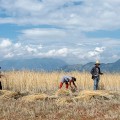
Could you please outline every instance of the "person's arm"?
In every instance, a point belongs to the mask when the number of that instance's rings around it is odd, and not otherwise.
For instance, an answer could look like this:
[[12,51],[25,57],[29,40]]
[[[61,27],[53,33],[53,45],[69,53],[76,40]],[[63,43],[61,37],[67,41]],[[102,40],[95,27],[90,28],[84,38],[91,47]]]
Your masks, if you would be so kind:
[[92,76],[92,79],[94,79],[94,78],[95,74],[94,76],[95,68],[96,67],[93,67],[90,72]]
[[77,89],[77,87],[74,81],[73,80],[73,84],[76,89]]
[[73,87],[71,85],[72,80],[69,81],[69,85],[72,89]]
[[104,74],[102,73],[100,67],[99,70],[99,74],[102,75]]
[[94,67],[93,67],[90,72],[93,76],[94,73]]

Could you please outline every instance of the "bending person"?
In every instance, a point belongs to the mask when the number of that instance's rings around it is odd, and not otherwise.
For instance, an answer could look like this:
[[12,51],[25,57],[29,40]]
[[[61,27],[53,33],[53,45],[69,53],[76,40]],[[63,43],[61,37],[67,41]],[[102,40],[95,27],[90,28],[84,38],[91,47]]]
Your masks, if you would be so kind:
[[[69,76],[65,76],[61,79],[59,87],[61,89],[64,83],[66,84],[66,88],[67,90],[70,85],[71,89],[76,88],[77,90],[77,87],[75,83],[76,79],[77,78]],[[72,85],[73,83],[73,87]]]

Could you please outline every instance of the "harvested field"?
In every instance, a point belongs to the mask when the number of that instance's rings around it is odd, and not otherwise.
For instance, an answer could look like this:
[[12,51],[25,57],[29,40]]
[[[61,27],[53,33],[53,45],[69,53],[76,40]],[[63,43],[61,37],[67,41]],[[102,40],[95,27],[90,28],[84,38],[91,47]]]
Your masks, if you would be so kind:
[[[101,77],[100,88],[100,90],[94,91],[92,89],[93,85],[93,81],[91,79],[89,74],[87,73],[80,73],[76,72],[70,73],[50,73],[24,72],[17,72],[13,71],[15,72],[9,72],[5,73],[7,77],[7,79],[2,79],[2,83],[4,87],[5,90],[1,90],[0,93],[0,120],[120,120],[120,91],[119,93],[120,87],[120,75],[114,73],[112,77],[111,78],[111,74],[104,75],[104,77]],[[58,90],[59,80],[63,74],[71,74],[77,77],[77,79],[78,91],[73,91],[64,89]],[[101,87],[102,84],[105,87]]]
[[[119,92],[103,91],[88,91],[83,90],[85,91],[80,91],[76,97],[72,94],[63,95],[64,93],[63,94],[59,96],[53,95],[50,96],[46,94],[41,93],[37,94],[31,94],[24,96],[22,96],[22,94],[9,91],[0,91],[0,120],[5,120],[3,119],[10,120],[37,120],[46,120],[50,119],[55,120],[95,120],[99,119],[110,120],[119,120],[120,118],[120,94]],[[60,93],[59,89],[56,93],[59,91]],[[17,100],[16,98],[17,95]]]

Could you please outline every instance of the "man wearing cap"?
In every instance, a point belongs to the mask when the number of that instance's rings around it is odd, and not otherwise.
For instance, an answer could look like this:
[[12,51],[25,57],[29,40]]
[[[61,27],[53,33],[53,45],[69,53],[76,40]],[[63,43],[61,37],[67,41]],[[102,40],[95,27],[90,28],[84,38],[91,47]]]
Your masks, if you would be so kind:
[[77,87],[75,83],[76,79],[77,78],[69,76],[65,76],[60,80],[60,84],[59,88],[61,89],[64,83],[66,84],[66,88],[67,90],[70,84],[71,89],[73,89],[72,85],[71,87],[71,82],[73,84],[76,89],[77,89]]
[[95,65],[92,69],[91,71],[92,77],[92,78],[94,81],[94,90],[98,90],[98,84],[100,79],[100,75],[104,75],[103,74],[101,71],[99,65],[100,67],[100,62],[98,61],[96,61]]

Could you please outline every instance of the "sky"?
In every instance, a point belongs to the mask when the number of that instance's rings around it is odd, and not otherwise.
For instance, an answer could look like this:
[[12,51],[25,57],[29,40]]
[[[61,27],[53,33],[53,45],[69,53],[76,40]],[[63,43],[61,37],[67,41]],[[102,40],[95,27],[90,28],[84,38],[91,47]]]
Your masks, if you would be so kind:
[[0,60],[11,59],[46,58],[59,58],[65,61],[70,64],[80,64],[86,63],[92,61],[101,60],[99,61],[105,63],[114,62],[120,58],[120,6],[120,0],[0,0]]

